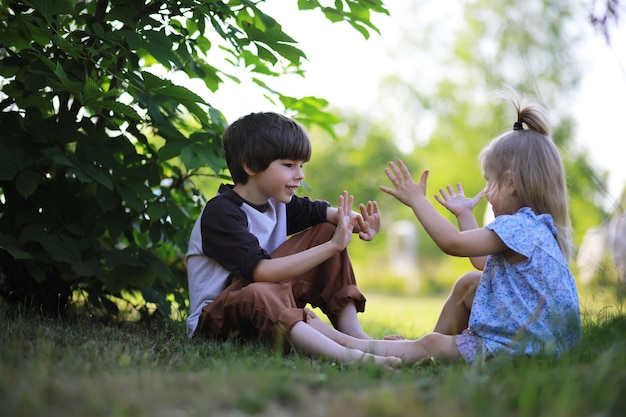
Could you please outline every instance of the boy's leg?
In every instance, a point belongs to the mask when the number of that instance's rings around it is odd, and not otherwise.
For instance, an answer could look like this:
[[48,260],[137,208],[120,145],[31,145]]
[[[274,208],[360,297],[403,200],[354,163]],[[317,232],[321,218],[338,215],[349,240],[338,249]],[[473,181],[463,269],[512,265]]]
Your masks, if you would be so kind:
[[[356,280],[350,259],[347,250],[338,253],[299,277],[291,280],[294,298],[298,307],[303,307],[308,303],[314,307],[318,307],[327,315],[333,326],[341,331],[359,338],[370,338],[367,334],[363,331],[357,317],[357,312],[364,312],[365,298],[356,285]],[[277,258],[297,253],[326,242],[330,240],[334,233],[336,227],[329,223],[321,223],[305,231],[293,236],[273,252],[272,256]]]
[[202,334],[226,338],[234,334],[244,338],[257,338],[271,340],[277,340],[279,333],[283,330],[287,331],[299,321],[305,320],[306,316],[304,309],[296,307],[289,282],[277,283],[250,283],[239,275],[234,275],[232,283],[211,303],[204,307],[199,319],[195,335]]
[[434,332],[450,335],[460,334],[464,330],[468,328],[469,318],[474,297],[478,284],[482,275],[481,271],[473,271],[464,275],[458,279],[443,307],[438,320],[434,328]]
[[[290,340],[297,349],[305,353],[324,358],[345,364],[359,362],[367,363],[370,362],[378,366],[393,368],[399,367],[402,363],[401,359],[393,356],[383,356],[365,352],[358,349],[346,347],[333,340],[304,321],[298,321],[291,329],[288,334]],[[316,317],[314,313],[307,309],[308,316],[308,320],[316,320],[333,331],[346,337],[348,336],[339,332]]]

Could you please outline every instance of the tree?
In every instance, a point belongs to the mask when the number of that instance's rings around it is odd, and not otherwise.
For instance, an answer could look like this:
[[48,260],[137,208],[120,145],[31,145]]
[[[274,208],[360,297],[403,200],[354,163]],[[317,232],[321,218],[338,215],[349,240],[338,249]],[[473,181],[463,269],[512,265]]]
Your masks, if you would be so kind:
[[[0,295],[11,303],[25,303],[55,314],[76,300],[94,308],[103,308],[115,316],[123,299],[146,315],[154,305],[158,313],[168,318],[173,304],[184,308],[187,296],[184,258],[189,230],[204,203],[190,179],[197,175],[224,176],[225,165],[220,148],[220,137],[226,122],[216,103],[208,103],[198,93],[168,80],[175,71],[203,81],[207,91],[217,91],[226,79],[237,81],[231,70],[244,67],[265,90],[268,97],[305,124],[316,124],[330,131],[337,118],[324,111],[325,101],[314,97],[298,98],[285,96],[271,86],[272,80],[287,72],[301,73],[300,64],[307,57],[277,21],[262,11],[262,1],[166,0],[7,0],[0,3],[0,127]],[[370,21],[370,12],[388,14],[380,0],[344,0],[327,7],[317,0],[298,0],[299,10],[320,10],[331,22],[346,22],[366,37],[378,30]]]

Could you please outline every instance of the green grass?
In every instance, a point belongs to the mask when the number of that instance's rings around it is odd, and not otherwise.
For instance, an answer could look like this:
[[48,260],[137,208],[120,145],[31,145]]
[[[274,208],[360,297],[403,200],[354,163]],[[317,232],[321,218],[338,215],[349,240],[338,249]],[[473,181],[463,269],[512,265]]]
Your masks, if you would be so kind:
[[[392,371],[383,371],[367,365],[341,366],[295,354],[278,355],[271,346],[185,339],[183,323],[114,323],[78,317],[61,321],[42,318],[37,315],[0,308],[0,416],[130,416],[134,417],[185,416],[461,416],[619,416],[626,407],[626,317],[617,303],[590,297],[584,303],[584,340],[576,351],[558,360],[551,358],[498,358],[483,364],[428,364]],[[413,338],[432,329],[444,299],[367,294],[369,306],[361,318],[364,328],[373,336],[399,332]]]

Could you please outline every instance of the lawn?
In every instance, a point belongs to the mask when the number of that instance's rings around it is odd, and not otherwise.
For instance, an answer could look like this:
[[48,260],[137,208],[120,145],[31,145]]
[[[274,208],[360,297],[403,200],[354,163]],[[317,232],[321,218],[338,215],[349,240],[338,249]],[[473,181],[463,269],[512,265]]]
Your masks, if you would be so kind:
[[[59,321],[1,308],[0,357],[0,416],[134,416],[365,416],[569,416],[620,416],[626,408],[626,320],[619,303],[595,295],[582,298],[584,329],[583,343],[575,352],[558,360],[551,358],[519,359],[501,358],[475,365],[433,363],[386,372],[366,365],[339,366],[331,362],[315,360],[296,354],[280,355],[270,346],[185,339],[183,323],[113,323],[82,317]],[[415,338],[432,328],[444,298],[402,297],[367,293],[368,308],[361,318],[364,327],[373,337],[396,332]]]

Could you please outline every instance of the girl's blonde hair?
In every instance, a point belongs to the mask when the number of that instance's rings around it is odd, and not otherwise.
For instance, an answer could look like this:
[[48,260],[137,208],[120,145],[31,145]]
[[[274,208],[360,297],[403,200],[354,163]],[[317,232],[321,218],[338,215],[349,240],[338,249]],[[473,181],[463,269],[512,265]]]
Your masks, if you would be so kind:
[[550,136],[550,130],[546,115],[542,108],[535,104],[523,105],[519,97],[514,97],[512,101],[517,113],[517,120],[513,129],[492,140],[482,151],[480,156],[484,171],[490,174],[496,190],[499,186],[498,182],[507,177],[504,173],[509,172],[522,207],[530,207],[537,215],[546,213],[551,215],[558,231],[556,239],[564,256],[568,261],[572,251],[572,235],[568,196],[564,166],[558,150]]

